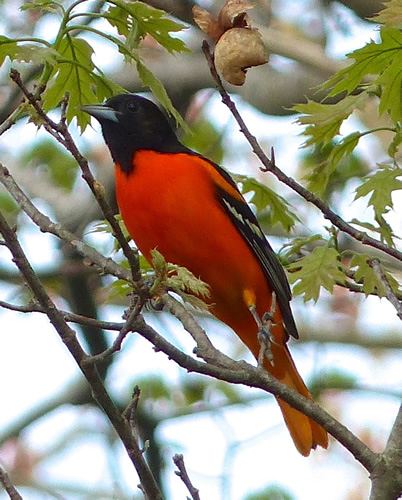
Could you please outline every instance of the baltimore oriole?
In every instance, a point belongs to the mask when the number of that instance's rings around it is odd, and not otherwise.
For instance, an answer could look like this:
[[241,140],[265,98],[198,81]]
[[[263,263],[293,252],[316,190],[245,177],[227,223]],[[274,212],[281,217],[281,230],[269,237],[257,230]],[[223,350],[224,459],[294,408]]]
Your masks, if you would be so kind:
[[[150,262],[150,250],[157,248],[167,261],[185,267],[210,286],[210,296],[208,300],[212,314],[231,327],[257,359],[260,350],[259,327],[256,320],[270,310],[274,291],[277,303],[273,320],[271,350],[273,360],[264,359],[264,368],[275,377],[311,400],[309,392],[297,371],[286,344],[290,336],[299,337],[290,307],[291,291],[284,271],[261,229],[256,218],[228,173],[219,166],[181,144],[164,115],[154,103],[140,96],[126,94],[111,98],[104,105],[91,105],[80,108],[100,121],[104,138],[115,164],[116,196],[122,217],[129,232],[142,254]],[[305,457],[318,445],[327,448],[328,434],[321,426],[283,401],[277,399],[286,423],[297,449]]]

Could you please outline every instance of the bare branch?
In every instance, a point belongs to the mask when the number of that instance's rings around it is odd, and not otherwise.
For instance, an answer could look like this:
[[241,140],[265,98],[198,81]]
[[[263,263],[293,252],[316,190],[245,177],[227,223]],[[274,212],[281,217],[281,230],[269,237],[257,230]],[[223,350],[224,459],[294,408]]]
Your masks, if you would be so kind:
[[372,488],[370,496],[370,500],[396,500],[402,497],[402,471],[401,467],[402,459],[402,406],[401,406],[389,437],[384,451],[381,455],[371,475],[372,479]]
[[105,257],[94,249],[81,241],[76,235],[65,229],[59,224],[54,222],[48,217],[39,211],[28,198],[15,181],[8,169],[0,163],[0,181],[5,187],[19,206],[42,232],[53,234],[69,244],[81,255],[85,257],[91,262],[103,273],[109,273],[123,280],[130,282],[132,278],[129,272],[111,259]]
[[3,469],[0,465],[0,483],[3,487],[11,500],[23,500],[22,496],[20,495],[11,481],[8,475]]
[[391,287],[382,267],[380,263],[377,259],[370,259],[368,262],[369,265],[374,271],[383,285],[385,290],[386,296],[390,303],[393,305],[397,312],[398,317],[402,320],[402,303]]
[[175,471],[175,474],[180,477],[184,484],[187,488],[191,496],[191,500],[200,500],[199,490],[194,487],[188,475],[184,462],[184,458],[182,454],[175,454],[173,457],[173,462],[177,467],[179,471]]

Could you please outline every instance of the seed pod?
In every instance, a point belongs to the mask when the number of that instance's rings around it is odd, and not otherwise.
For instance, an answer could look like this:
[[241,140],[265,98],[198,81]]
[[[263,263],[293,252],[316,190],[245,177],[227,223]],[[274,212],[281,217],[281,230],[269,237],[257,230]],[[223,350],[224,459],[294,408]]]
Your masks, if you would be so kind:
[[224,30],[219,24],[217,20],[206,10],[198,6],[194,6],[192,10],[193,16],[195,22],[203,32],[210,36],[216,42],[224,32]]
[[227,82],[238,86],[243,85],[245,81],[247,68],[264,64],[268,62],[268,56],[260,35],[258,30],[247,28],[232,28],[227,31],[221,36],[216,45],[214,53],[216,67],[223,77]]
[[256,3],[249,3],[244,0],[227,0],[221,10],[218,17],[218,23],[225,31],[231,28],[236,27],[248,27],[248,20],[246,15],[246,11],[251,9],[255,7]]

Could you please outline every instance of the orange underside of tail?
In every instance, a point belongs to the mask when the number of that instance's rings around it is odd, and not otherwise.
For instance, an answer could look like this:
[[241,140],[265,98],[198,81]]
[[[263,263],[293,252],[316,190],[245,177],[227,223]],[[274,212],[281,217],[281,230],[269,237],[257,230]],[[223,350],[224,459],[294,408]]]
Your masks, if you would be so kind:
[[[303,456],[309,456],[311,449],[315,449],[318,445],[327,448],[328,444],[328,436],[326,431],[317,423],[279,398],[276,398],[280,407],[287,426],[296,447]],[[272,345],[272,349],[274,360],[274,367],[267,359],[264,365],[265,369],[283,383],[307,398],[312,399],[308,390],[297,370],[286,345]]]

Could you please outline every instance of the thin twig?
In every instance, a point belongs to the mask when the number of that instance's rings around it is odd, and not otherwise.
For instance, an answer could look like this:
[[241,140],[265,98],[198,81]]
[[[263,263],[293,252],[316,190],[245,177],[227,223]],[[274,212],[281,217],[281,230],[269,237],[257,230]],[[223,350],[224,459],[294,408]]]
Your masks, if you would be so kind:
[[52,220],[37,209],[21,189],[12,176],[8,169],[0,163],[0,181],[8,191],[19,206],[42,232],[53,234],[71,245],[79,254],[84,256],[98,268],[103,273],[109,273],[127,282],[131,282],[132,278],[129,272],[110,258],[105,257],[94,249],[84,243],[74,234],[64,228],[59,224],[52,221]]
[[101,363],[115,353],[120,350],[123,342],[127,335],[134,330],[135,326],[135,322],[142,309],[143,302],[137,299],[137,302],[132,309],[128,318],[120,330],[118,335],[111,346],[111,347],[99,354],[91,356],[89,361],[96,364]]
[[124,411],[123,415],[129,423],[131,429],[135,438],[138,442],[140,438],[139,428],[137,418],[137,410],[139,402],[140,394],[140,388],[136,385],[133,390],[132,397],[129,404]]
[[3,487],[11,500],[23,500],[22,496],[20,495],[15,487],[11,481],[8,475],[0,465],[0,483]]
[[383,285],[384,287],[386,296],[390,303],[393,305],[397,312],[397,316],[402,320],[402,303],[397,296],[391,287],[389,282],[380,263],[377,259],[369,259],[367,262],[368,264],[374,271]]
[[184,458],[182,454],[175,454],[173,457],[173,461],[179,470],[174,473],[179,477],[180,477],[190,494],[192,500],[200,500],[199,490],[194,487],[188,475],[184,462]]
[[261,170],[265,172],[271,172],[280,181],[296,192],[307,201],[316,206],[321,212],[326,219],[330,220],[333,225],[343,232],[349,235],[363,244],[377,249],[401,261],[402,261],[402,252],[379,241],[371,237],[362,231],[358,231],[339,216],[329,207],[329,205],[286,174],[276,166],[273,154],[273,150],[271,150],[271,158],[270,160],[260,146],[256,138],[249,131],[235,104],[225,89],[215,67],[213,56],[210,51],[209,45],[205,40],[202,47],[211,73],[217,85],[217,88],[222,98],[222,102],[228,107],[235,119],[239,125],[241,131],[249,143],[252,149],[263,165]]
[[[65,311],[59,309],[65,321],[85,326],[90,326],[104,330],[119,331],[123,328],[125,323],[121,322],[110,322],[101,320],[78,314]],[[19,305],[0,300],[0,307],[9,310],[26,314],[35,312],[45,314],[47,313],[39,304],[32,302],[25,305]]]

